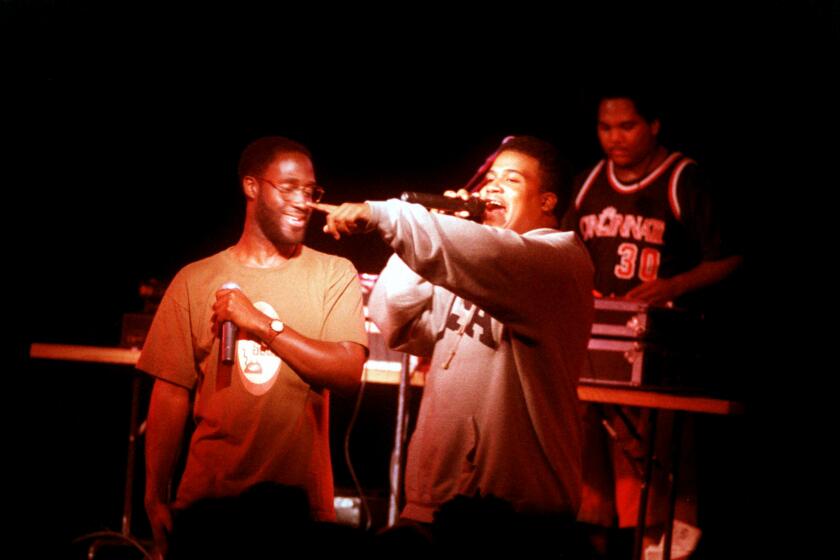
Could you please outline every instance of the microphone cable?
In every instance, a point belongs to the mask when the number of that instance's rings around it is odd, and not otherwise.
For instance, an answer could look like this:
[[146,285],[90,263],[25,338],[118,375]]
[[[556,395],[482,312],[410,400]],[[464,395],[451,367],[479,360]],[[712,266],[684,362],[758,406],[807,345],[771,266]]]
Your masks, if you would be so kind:
[[369,505],[353,466],[350,454],[350,436],[358,416],[363,398],[366,385],[366,375],[363,373],[361,381],[353,411],[349,422],[345,432],[343,445],[345,462],[347,466],[356,490],[361,502],[365,518],[365,531],[370,532],[372,521]]
[[467,191],[471,192],[480,185],[482,180],[491,167],[495,159],[503,149],[506,144],[515,138],[515,136],[510,135],[503,138],[498,148],[489,155],[484,162],[462,188]]

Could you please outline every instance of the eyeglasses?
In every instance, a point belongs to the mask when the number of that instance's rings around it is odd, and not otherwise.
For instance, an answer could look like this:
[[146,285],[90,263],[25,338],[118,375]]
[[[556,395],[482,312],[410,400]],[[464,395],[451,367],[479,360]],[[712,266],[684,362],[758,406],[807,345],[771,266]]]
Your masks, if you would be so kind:
[[266,182],[279,192],[282,197],[286,200],[291,200],[296,192],[302,195],[305,201],[310,201],[314,203],[319,203],[324,194],[324,189],[316,185],[308,186],[304,186],[286,183],[276,184],[272,181],[263,177],[256,177]]

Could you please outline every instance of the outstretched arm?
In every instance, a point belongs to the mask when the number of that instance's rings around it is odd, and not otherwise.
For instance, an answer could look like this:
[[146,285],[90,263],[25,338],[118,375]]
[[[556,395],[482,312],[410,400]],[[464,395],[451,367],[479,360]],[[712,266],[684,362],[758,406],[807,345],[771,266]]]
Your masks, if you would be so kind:
[[450,216],[433,214],[421,206],[393,200],[383,202],[345,203],[338,207],[326,205],[312,206],[328,213],[325,231],[336,236],[370,231],[376,226],[383,238],[412,270],[436,286],[440,286],[476,304],[504,323],[517,327],[525,334],[538,336],[540,320],[551,310],[564,309],[580,298],[590,299],[592,267],[585,250],[572,234],[547,230],[545,235],[538,233],[522,235],[510,230],[485,226]]

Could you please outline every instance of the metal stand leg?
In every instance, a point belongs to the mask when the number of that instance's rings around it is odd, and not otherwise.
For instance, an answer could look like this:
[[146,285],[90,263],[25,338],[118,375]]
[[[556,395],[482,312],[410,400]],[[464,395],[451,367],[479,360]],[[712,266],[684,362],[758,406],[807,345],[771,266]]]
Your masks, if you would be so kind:
[[135,548],[146,558],[151,559],[151,555],[147,548],[131,535],[132,510],[133,506],[133,493],[137,440],[141,433],[139,418],[139,407],[141,379],[137,373],[133,373],[131,392],[130,423],[128,442],[127,459],[121,531],[101,531],[87,534],[75,539],[73,543],[78,543],[93,539],[88,549],[87,560],[93,560],[99,550],[107,546],[130,546]]
[[671,438],[671,461],[670,470],[668,478],[669,498],[669,507],[666,522],[664,539],[663,560],[670,560],[671,556],[671,548],[673,528],[675,513],[677,489],[677,483],[679,472],[681,454],[682,434],[682,429],[684,418],[682,411],[676,411],[674,418],[673,432]]
[[388,520],[387,527],[393,527],[398,520],[402,496],[401,492],[403,477],[403,453],[408,423],[407,397],[408,389],[408,381],[410,365],[410,359],[408,354],[402,354],[400,381],[398,392],[398,403],[395,432],[394,446],[391,458],[390,486]]
[[647,447],[645,452],[644,475],[641,486],[637,524],[634,539],[634,543],[633,560],[641,560],[643,554],[644,542],[644,537],[646,525],[646,514],[648,499],[652,478],[654,463],[654,451],[656,438],[658,410],[652,408],[648,419],[649,425],[647,441]]

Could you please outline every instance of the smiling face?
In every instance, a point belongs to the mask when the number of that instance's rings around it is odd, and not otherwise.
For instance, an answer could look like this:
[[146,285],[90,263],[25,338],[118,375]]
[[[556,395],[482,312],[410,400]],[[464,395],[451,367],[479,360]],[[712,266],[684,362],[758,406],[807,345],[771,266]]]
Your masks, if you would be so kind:
[[545,226],[547,217],[544,209],[547,203],[546,198],[550,193],[541,192],[541,178],[539,161],[533,157],[516,151],[504,151],[497,156],[480,190],[480,198],[488,202],[481,223],[488,225],[509,229],[521,234],[536,228]]
[[316,185],[313,165],[308,157],[303,154],[295,152],[282,153],[266,167],[261,176],[252,178],[260,184],[255,203],[255,214],[257,223],[264,234],[275,246],[294,245],[303,241],[311,211],[306,205],[306,200],[299,190],[293,190],[285,199],[277,187],[312,187]]

